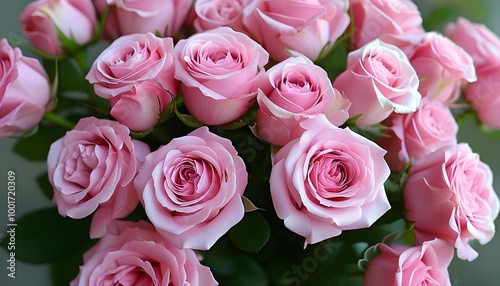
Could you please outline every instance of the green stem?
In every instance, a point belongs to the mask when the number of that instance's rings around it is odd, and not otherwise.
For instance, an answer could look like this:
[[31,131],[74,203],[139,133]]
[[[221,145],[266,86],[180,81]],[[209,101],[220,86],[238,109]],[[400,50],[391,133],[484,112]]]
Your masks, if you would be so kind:
[[87,64],[86,55],[86,50],[84,49],[80,49],[73,54],[73,57],[78,65],[82,74],[82,75],[86,75],[89,69]]
[[56,114],[51,112],[47,112],[49,113],[45,113],[44,118],[50,122],[69,130],[73,129],[75,125],[74,123]]

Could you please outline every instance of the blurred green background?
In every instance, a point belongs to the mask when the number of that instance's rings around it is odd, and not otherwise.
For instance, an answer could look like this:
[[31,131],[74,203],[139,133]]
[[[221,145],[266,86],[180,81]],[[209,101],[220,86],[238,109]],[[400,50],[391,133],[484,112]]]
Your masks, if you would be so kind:
[[[45,163],[35,163],[27,161],[16,155],[11,151],[15,140],[8,138],[0,138],[0,225],[1,235],[5,234],[4,228],[7,222],[6,183],[8,170],[14,170],[17,175],[16,214],[18,219],[24,214],[31,211],[52,205],[41,193],[35,184],[35,178],[44,172],[46,168]],[[476,1],[464,0],[416,0],[415,2],[419,7],[425,19],[436,27],[441,27],[447,21],[454,21],[457,15],[465,17],[475,22],[481,22],[487,25],[491,30],[500,35],[500,0],[480,0]],[[452,286],[471,286],[482,285],[489,286],[500,285],[500,234],[497,234],[489,244],[482,246],[475,243],[475,249],[479,252],[479,256],[474,262],[468,262],[455,259],[449,269]],[[495,176],[494,184],[496,192],[500,194],[500,137],[491,137],[480,132],[474,124],[473,120],[468,120],[461,127],[459,135],[459,142],[468,142],[474,151],[480,154],[482,160],[492,168]],[[17,262],[17,271],[15,279],[7,278],[7,252],[0,248],[0,285],[51,285],[50,275],[48,267],[44,265],[30,265]],[[21,36],[20,27],[17,19],[29,0],[0,0],[0,38],[11,36]],[[497,229],[500,229],[500,219],[496,220]]]

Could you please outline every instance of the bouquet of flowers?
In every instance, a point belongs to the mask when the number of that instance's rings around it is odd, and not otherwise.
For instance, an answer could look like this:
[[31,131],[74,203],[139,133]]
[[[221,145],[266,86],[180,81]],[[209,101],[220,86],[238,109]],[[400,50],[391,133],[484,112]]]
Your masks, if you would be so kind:
[[[500,76],[500,39],[485,26],[462,17],[446,23],[442,31],[425,29],[417,5],[410,0],[93,0],[38,0],[30,3],[19,17],[25,39],[15,38],[0,40],[0,137],[19,137],[15,150],[24,158],[47,161],[47,173],[39,179],[40,188],[55,205],[12,220],[1,245],[10,253],[10,279],[15,277],[15,259],[33,263],[51,263],[56,285],[95,285],[452,285],[447,269],[453,257],[472,262],[478,255],[470,242],[488,243],[494,237],[500,202],[493,188],[493,173],[466,142],[457,142],[459,123],[474,117],[481,129],[490,132],[500,128],[499,100],[495,79]],[[24,56],[21,48],[34,53],[37,57]]]

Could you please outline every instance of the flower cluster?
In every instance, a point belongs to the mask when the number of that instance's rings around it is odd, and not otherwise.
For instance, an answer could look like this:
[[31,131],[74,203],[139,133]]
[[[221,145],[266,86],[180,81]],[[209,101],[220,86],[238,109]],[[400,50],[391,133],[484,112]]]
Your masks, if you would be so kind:
[[[23,32],[43,62],[27,57],[2,38],[0,45],[0,136],[27,136],[65,130],[47,149],[48,182],[59,215],[76,220],[91,218],[87,234],[98,243],[84,250],[83,263],[70,285],[243,285],[241,280],[253,275],[275,285],[325,285],[327,280],[345,284],[345,277],[362,277],[362,285],[451,285],[447,269],[456,249],[458,259],[473,261],[478,254],[469,244],[473,239],[484,245],[493,239],[500,203],[492,185],[492,171],[466,143],[457,141],[460,119],[466,114],[476,114],[479,123],[493,129],[500,128],[498,89],[495,80],[500,70],[500,39],[484,26],[462,18],[447,25],[443,32],[425,31],[419,9],[411,0],[144,0],[36,0],[26,7],[20,18]],[[307,251],[324,242],[327,255],[310,260],[309,275],[290,276],[294,261],[306,261]],[[271,268],[266,261],[271,255],[279,266]],[[94,56],[89,52],[104,43]]]

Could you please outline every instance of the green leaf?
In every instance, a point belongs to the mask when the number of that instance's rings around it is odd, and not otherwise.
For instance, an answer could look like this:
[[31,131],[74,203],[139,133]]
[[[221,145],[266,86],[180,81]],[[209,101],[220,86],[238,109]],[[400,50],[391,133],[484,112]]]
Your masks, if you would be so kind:
[[48,178],[48,173],[46,172],[36,178],[36,181],[42,192],[45,196],[47,198],[50,200],[52,200],[53,194],[53,188]]
[[[89,232],[91,217],[79,220],[61,217],[58,213],[56,207],[41,210],[27,214],[17,221],[17,226],[15,226],[15,249],[16,259],[28,263],[39,264],[52,262],[69,256],[80,250],[91,242],[89,236]],[[1,246],[11,251],[13,249],[8,249],[9,237],[7,236],[0,242]]]
[[262,209],[257,207],[251,200],[244,196],[242,196],[242,201],[244,206],[245,212],[250,212],[258,210],[262,210]]
[[83,263],[83,255],[86,250],[92,246],[94,242],[92,241],[87,244],[87,246],[69,256],[51,263],[50,266],[50,274],[53,286],[65,286],[69,285],[72,280],[77,276],[79,272],[79,268]]
[[63,129],[50,127],[41,123],[37,132],[33,135],[29,137],[19,139],[14,147],[14,152],[24,158],[33,161],[45,161],[47,157],[51,144],[58,139],[64,135],[66,131]]
[[233,244],[242,250],[246,252],[258,252],[267,242],[269,238],[270,234],[270,227],[267,221],[258,213],[253,212],[251,213],[246,213],[243,219],[229,231],[229,237]]

